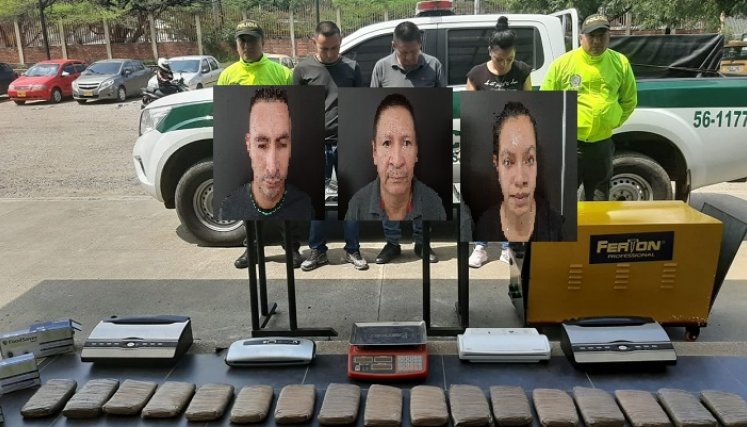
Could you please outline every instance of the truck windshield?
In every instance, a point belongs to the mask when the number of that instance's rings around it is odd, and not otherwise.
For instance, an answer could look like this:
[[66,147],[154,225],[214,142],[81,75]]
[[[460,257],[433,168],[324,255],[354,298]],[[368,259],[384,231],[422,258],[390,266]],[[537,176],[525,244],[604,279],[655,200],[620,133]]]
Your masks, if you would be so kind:
[[733,46],[729,47],[725,47],[723,53],[723,59],[728,60],[737,60],[735,59],[743,60],[747,60],[747,46]]

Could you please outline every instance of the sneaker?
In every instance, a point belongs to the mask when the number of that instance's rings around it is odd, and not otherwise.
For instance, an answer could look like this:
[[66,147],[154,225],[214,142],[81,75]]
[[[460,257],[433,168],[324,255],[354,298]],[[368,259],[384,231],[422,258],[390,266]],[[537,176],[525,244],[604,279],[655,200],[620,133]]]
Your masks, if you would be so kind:
[[501,253],[500,260],[501,261],[508,264],[511,264],[509,249],[503,249]]
[[476,245],[473,252],[470,256],[468,261],[468,265],[473,268],[480,268],[483,264],[487,262],[488,258],[487,252],[484,246],[480,245]]
[[367,270],[369,267],[367,262],[361,255],[359,251],[351,253],[346,252],[345,258],[345,262],[351,263],[356,270]]
[[309,256],[306,260],[302,262],[301,267],[302,271],[310,271],[315,269],[321,266],[328,264],[328,259],[326,253],[316,249],[312,249]]

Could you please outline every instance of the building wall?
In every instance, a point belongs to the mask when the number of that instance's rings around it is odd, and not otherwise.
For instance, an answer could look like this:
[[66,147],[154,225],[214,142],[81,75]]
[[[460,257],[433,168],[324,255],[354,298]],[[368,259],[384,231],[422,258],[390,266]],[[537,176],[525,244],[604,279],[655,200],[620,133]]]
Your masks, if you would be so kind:
[[[112,44],[112,57],[117,58],[130,58],[148,61],[154,61],[151,43],[128,43],[126,44]],[[91,63],[97,60],[107,59],[106,46],[102,44],[90,45],[78,45],[74,44],[66,46],[68,59],[81,59]],[[170,57],[184,55],[191,55],[198,54],[198,48],[197,43],[185,42],[168,42],[166,43],[159,43],[157,47],[159,56]],[[289,38],[266,39],[264,48],[265,52],[285,54],[291,56],[291,44]],[[27,47],[23,49],[25,62],[25,66],[29,66],[37,62],[47,59],[45,49],[41,47]],[[296,39],[296,57],[302,58],[315,52],[313,42],[307,38]],[[0,48],[0,62],[15,64],[19,63],[18,49],[14,48]],[[50,46],[50,58],[62,58],[62,49],[58,46]]]

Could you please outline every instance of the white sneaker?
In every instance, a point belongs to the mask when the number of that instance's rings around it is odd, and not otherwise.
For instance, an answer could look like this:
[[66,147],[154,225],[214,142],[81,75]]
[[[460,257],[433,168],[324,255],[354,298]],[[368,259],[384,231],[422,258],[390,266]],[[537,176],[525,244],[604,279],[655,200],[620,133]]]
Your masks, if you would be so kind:
[[500,260],[501,261],[506,263],[509,264],[511,263],[509,251],[509,249],[503,249],[501,253]]
[[480,268],[486,261],[487,263],[488,257],[487,252],[484,246],[480,245],[476,245],[475,248],[469,258],[468,263],[470,267],[475,268]]

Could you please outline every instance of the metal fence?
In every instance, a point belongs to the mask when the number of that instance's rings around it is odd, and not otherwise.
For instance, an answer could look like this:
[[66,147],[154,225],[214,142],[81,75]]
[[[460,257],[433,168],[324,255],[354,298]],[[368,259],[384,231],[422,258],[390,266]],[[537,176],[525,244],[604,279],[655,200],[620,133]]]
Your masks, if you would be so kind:
[[[244,10],[224,4],[219,11],[209,6],[202,10],[170,8],[150,17],[146,14],[133,12],[108,23],[111,44],[130,43],[151,43],[155,37],[155,43],[181,42],[197,43],[200,36],[203,43],[207,40],[230,40],[234,26],[242,19],[249,18],[257,20],[263,28],[267,38],[289,38],[292,30],[295,38],[304,38],[312,35],[317,20],[315,0],[306,0],[291,11],[271,6],[259,6]],[[408,18],[414,16],[417,0],[403,2],[385,8],[374,3],[337,9],[330,0],[320,0],[319,19],[338,22],[344,34],[349,34],[362,27],[374,23],[394,19]],[[33,10],[10,20],[0,21],[0,48],[44,47],[38,10]],[[68,45],[101,45],[106,43],[104,23],[97,21],[63,25],[50,19],[47,26],[50,46],[61,46],[62,40]],[[480,13],[501,13],[507,12],[501,0],[480,1]],[[471,14],[475,12],[473,0],[457,0],[453,3],[456,14]],[[615,24],[635,28],[635,23],[621,20]],[[20,41],[16,35],[16,24],[20,35]]]

